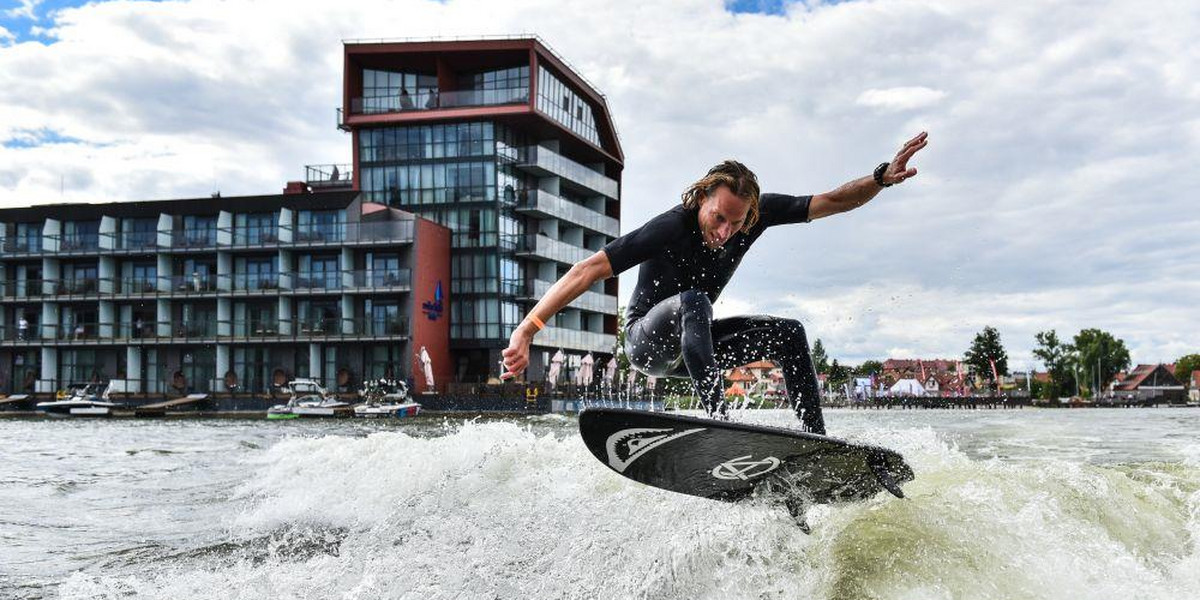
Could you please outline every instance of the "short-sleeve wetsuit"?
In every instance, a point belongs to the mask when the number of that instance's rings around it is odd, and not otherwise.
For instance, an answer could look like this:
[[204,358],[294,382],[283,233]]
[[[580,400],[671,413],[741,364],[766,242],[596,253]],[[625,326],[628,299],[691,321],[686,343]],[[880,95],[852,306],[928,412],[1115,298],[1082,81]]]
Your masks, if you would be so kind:
[[725,414],[722,370],[763,359],[775,361],[783,370],[790,399],[806,430],[824,434],[817,380],[803,326],[796,320],[767,316],[745,316],[713,320],[712,305],[727,284],[746,252],[769,226],[807,222],[811,196],[760,195],[759,220],[749,231],[735,233],[721,248],[712,249],[704,246],[696,210],[678,205],[603,247],[615,275],[640,264],[638,281],[626,314],[624,348],[633,366],[645,374],[662,377],[691,377],[698,396],[710,414]]

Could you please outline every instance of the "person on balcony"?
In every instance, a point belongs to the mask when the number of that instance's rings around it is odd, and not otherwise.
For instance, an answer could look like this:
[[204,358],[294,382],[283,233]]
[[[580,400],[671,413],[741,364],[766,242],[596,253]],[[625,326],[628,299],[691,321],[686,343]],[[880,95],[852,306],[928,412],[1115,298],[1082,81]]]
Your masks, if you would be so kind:
[[817,379],[804,327],[798,320],[763,315],[714,319],[712,306],[748,250],[768,227],[807,222],[856,209],[874,198],[883,188],[898,184],[918,174],[907,162],[928,143],[924,131],[904,144],[892,161],[880,164],[871,175],[855,179],[829,192],[812,196],[761,194],[756,175],[741,163],[729,160],[716,165],[684,191],[681,203],[605,246],[602,250],[576,264],[554,284],[511,334],[509,346],[501,352],[510,378],[528,367],[529,349],[535,335],[551,317],[594,284],[640,264],[638,283],[626,312],[624,349],[633,367],[651,377],[687,377],[709,415],[726,418],[722,370],[765,359],[782,365],[790,401],[805,431],[825,434]]

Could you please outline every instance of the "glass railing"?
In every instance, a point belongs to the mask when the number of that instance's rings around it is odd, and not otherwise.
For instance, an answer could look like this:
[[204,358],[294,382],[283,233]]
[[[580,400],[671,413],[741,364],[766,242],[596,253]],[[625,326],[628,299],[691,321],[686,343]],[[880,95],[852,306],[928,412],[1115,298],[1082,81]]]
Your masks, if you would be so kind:
[[292,284],[292,288],[298,290],[337,290],[342,288],[342,277],[341,273],[336,271],[331,272],[325,271],[320,272],[295,272],[291,274]]
[[[608,314],[617,314],[617,298],[615,297],[588,290],[583,292],[580,296],[570,303],[570,307]],[[535,279],[531,281],[530,289],[532,298],[540,299],[545,295],[553,284],[553,282]]]
[[300,340],[316,337],[407,337],[409,330],[409,320],[405,318],[386,319],[364,318],[351,319],[330,317],[307,319],[286,319],[200,320],[160,322],[154,321],[108,323],[88,322],[53,324],[30,323],[25,329],[16,324],[0,325],[0,341],[17,344],[24,343],[35,344],[49,341],[93,343],[128,343],[143,340],[158,342],[188,342],[213,339],[250,338]]
[[114,234],[102,234],[107,238],[115,238],[113,248],[119,250],[144,250],[157,248],[158,233],[155,231],[143,231],[139,232],[129,232]]
[[527,234],[514,236],[507,235],[502,243],[503,247],[510,247],[517,252],[531,255],[567,264],[574,264],[583,260],[595,253],[593,251],[553,239],[541,234]]
[[172,232],[172,247],[177,248],[209,248],[217,246],[217,227],[208,227],[210,228],[191,229],[184,231],[178,231]]
[[35,238],[15,238],[5,239],[3,243],[3,250],[5,254],[10,255],[36,253],[42,252],[42,241],[40,236]]
[[219,275],[218,282],[228,282],[229,286],[219,286],[223,289],[228,289],[237,292],[266,291],[279,289],[279,275],[276,273],[263,273],[259,274],[241,274]]
[[583,165],[544,147],[534,145],[523,148],[524,160],[520,162],[523,167],[538,169],[561,177],[583,187],[613,199],[618,199],[619,185],[617,181]]
[[280,242],[279,229],[277,225],[264,226],[221,227],[216,230],[220,233],[226,233],[230,246],[237,247],[276,245]]
[[360,270],[350,271],[353,288],[408,288],[411,284],[411,271],[407,269],[398,269],[380,270]]
[[581,205],[567,200],[542,190],[527,190],[519,196],[517,209],[535,211],[550,216],[614,237],[619,236],[619,221]]
[[48,238],[59,238],[59,252],[76,252],[97,251],[100,249],[98,233],[89,233],[85,234],[64,234],[45,236]]
[[116,294],[132,294],[137,295],[158,293],[157,281],[158,283],[158,277],[124,277],[113,279],[113,292]]
[[306,165],[306,183],[313,188],[351,186],[353,181],[353,176],[352,164],[326,164],[322,165]]
[[527,87],[478,90],[463,90],[440,92],[436,90],[421,90],[409,95],[396,94],[385,96],[351,98],[351,114],[375,114],[443,109],[451,108],[516,104],[528,103],[528,95],[529,91]]
[[202,274],[196,273],[191,275],[178,275],[170,277],[170,291],[183,294],[211,292],[217,290],[218,275],[212,274]]
[[558,327],[547,326],[539,332],[536,341],[537,345],[575,350],[611,353],[616,346],[616,336],[607,334],[582,331]]

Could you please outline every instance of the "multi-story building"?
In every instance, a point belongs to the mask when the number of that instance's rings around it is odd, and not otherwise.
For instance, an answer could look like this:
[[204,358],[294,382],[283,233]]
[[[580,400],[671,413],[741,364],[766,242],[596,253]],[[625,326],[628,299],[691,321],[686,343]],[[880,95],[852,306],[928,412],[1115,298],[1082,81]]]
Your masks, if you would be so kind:
[[[621,150],[604,97],[537,38],[345,44],[343,97],[338,126],[351,133],[353,164],[310,167],[307,182],[290,182],[282,195],[47,206],[0,210],[0,386],[5,392],[51,392],[70,382],[111,379],[132,393],[262,391],[293,376],[311,376],[342,390],[367,377],[415,377],[413,356],[426,347],[441,390],[445,381],[479,382],[494,374],[511,331],[556,279],[619,234]],[[560,349],[568,354],[567,368],[589,351],[602,363],[614,351],[617,327],[617,279],[596,284],[551,321],[536,338],[527,378],[543,379],[551,356]]]
[[153,394],[242,391],[262,392],[295,376],[316,376],[332,388],[350,391],[364,378],[412,376],[414,355],[426,346],[443,382],[449,375],[449,327],[443,315],[443,280],[449,280],[449,230],[400,210],[363,202],[357,191],[337,191],[252,197],[99,204],[71,204],[0,210],[0,391],[50,393],[72,382],[114,380],[118,391]]
[[[620,175],[624,158],[604,97],[536,37],[463,41],[345,43],[343,109],[339,110],[339,126],[353,135],[353,183],[366,200],[413,212],[448,227],[452,232],[451,341],[458,381],[481,381],[497,372],[501,353],[512,331],[529,309],[572,264],[592,254],[619,234]],[[612,356],[617,328],[617,280],[598,283],[556,316],[535,339],[528,377],[542,380],[551,354],[562,348],[574,361],[587,352]]]

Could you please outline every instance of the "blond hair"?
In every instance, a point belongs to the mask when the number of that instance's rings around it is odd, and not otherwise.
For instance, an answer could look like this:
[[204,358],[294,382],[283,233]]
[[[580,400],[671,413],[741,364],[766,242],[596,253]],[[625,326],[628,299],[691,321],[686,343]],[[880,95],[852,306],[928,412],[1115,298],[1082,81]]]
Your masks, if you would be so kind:
[[725,186],[736,196],[749,203],[749,208],[745,222],[741,228],[741,232],[749,232],[759,219],[759,202],[760,190],[756,175],[739,161],[726,160],[711,168],[704,177],[691,184],[682,194],[683,208],[690,210],[698,209],[703,200],[715,193],[719,187]]

